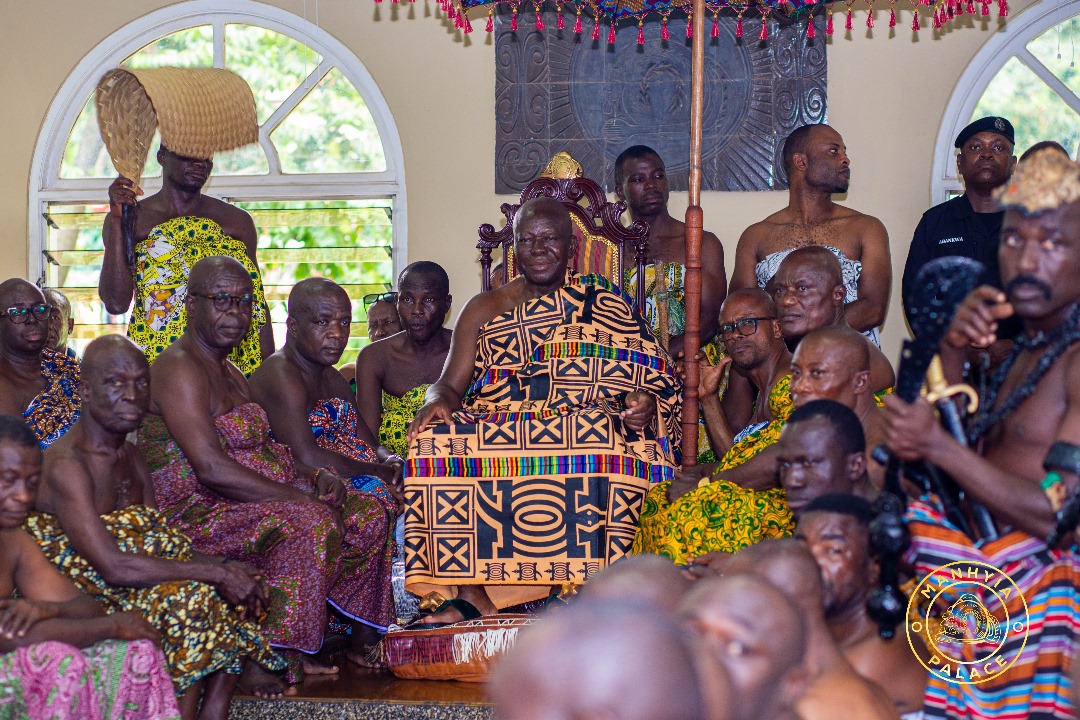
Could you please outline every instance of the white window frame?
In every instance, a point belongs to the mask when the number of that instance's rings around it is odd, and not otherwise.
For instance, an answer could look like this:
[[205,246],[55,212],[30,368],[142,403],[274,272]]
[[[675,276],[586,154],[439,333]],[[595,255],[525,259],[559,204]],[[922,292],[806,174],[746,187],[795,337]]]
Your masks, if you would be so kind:
[[977,105],[990,83],[1009,60],[1015,57],[1058,93],[1073,110],[1080,114],[1080,100],[1045,66],[1026,47],[1030,41],[1052,27],[1080,13],[1080,0],[1057,0],[1039,3],[1008,19],[1003,28],[994,34],[973,58],[961,76],[945,110],[935,145],[932,169],[932,203],[936,205],[947,200],[950,193],[964,193],[963,183],[957,175],[954,142],[960,130],[969,123]]
[[[259,143],[267,157],[271,175],[212,176],[205,189],[209,195],[232,201],[392,198],[393,270],[395,278],[407,259],[407,227],[406,192],[402,146],[392,114],[374,79],[353,52],[323,29],[294,13],[249,0],[192,0],[144,15],[113,33],[85,55],[60,88],[47,113],[35,147],[30,176],[28,228],[28,276],[32,280],[42,276],[47,225],[43,216],[50,202],[84,202],[91,197],[107,203],[107,188],[113,179],[65,179],[59,177],[63,157],[72,128],[101,76],[143,47],[167,35],[193,26],[212,25],[215,29],[214,61],[218,66],[224,56],[223,32],[225,24],[250,24],[278,32],[306,44],[322,56],[323,62],[333,64],[356,88],[371,114],[383,145],[387,170],[380,172],[341,174],[281,174],[278,158],[265,129],[260,129]],[[143,185],[147,196],[160,189],[160,178],[145,178]]]

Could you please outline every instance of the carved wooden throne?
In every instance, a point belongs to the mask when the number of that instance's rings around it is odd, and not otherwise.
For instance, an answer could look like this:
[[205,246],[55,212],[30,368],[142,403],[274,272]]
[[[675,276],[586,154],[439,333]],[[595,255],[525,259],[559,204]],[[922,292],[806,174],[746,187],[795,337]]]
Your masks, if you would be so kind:
[[[480,239],[477,245],[481,255],[482,291],[490,290],[492,286],[492,251],[501,247],[503,255],[498,279],[504,284],[518,275],[514,257],[513,223],[518,210],[526,201],[543,196],[551,197],[567,207],[574,225],[575,245],[570,267],[582,273],[600,273],[621,288],[625,281],[625,269],[631,262],[637,268],[637,277],[643,278],[648,246],[648,225],[640,220],[625,228],[619,220],[626,209],[626,203],[608,201],[601,187],[592,180],[582,177],[582,168],[568,153],[560,152],[554,156],[543,173],[521,191],[518,204],[503,203],[500,209],[508,222],[498,231],[490,224],[482,224],[478,230]],[[645,283],[639,281],[635,300],[638,308],[643,308]]]

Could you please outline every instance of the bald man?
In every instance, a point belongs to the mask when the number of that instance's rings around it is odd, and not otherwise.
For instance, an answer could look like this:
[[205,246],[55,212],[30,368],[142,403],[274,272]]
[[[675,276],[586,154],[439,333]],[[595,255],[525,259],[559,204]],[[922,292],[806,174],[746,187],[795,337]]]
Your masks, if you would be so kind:
[[44,449],[64,435],[79,416],[79,365],[77,361],[47,347],[53,306],[47,302],[42,292],[34,284],[14,277],[0,284],[0,312],[4,317],[0,323],[0,414],[21,416],[39,437],[40,447]]
[[806,624],[800,613],[788,598],[771,584],[759,578],[739,575],[707,578],[696,583],[683,602],[680,616],[709,654],[727,670],[736,701],[730,720],[794,720],[798,717],[794,706],[806,690],[809,679],[805,661],[807,634]]
[[455,622],[511,605],[548,596],[554,587],[580,584],[629,551],[641,501],[649,487],[674,475],[674,460],[667,438],[677,432],[679,384],[670,357],[634,309],[602,277],[567,274],[574,227],[565,206],[549,197],[523,203],[514,219],[515,259],[522,274],[500,288],[474,296],[461,311],[441,377],[426,391],[426,401],[411,424],[405,487],[409,521],[406,527],[406,584],[414,594],[454,595],[426,623]]
[[884,690],[879,686],[861,677],[846,659],[829,632],[824,615],[824,590],[818,565],[806,546],[793,539],[775,539],[747,547],[736,554],[725,567],[725,574],[740,574],[756,576],[771,583],[785,595],[800,613],[807,630],[805,667],[809,675],[808,686],[795,707],[801,720],[831,720],[838,717],[849,717],[864,720],[895,720],[900,717]]
[[646,554],[623,558],[596,575],[582,591],[579,599],[615,601],[631,597],[644,602],[648,602],[672,612],[677,610],[690,586],[691,579],[667,558],[662,556]]
[[48,303],[52,305],[55,309],[50,317],[48,342],[47,347],[77,360],[76,352],[67,345],[70,335],[74,330],[75,321],[72,315],[72,307],[70,301],[65,294],[54,288],[45,288],[43,292]]
[[[909,717],[922,711],[928,672],[908,643],[895,639],[883,641],[867,610],[867,599],[876,582],[879,569],[870,544],[870,524],[874,517],[873,506],[866,499],[850,494],[838,493],[820,496],[805,507],[799,517],[795,538],[806,545],[818,563],[825,591],[825,616],[830,632],[847,659],[859,674],[885,689],[898,712]],[[919,645],[920,652],[926,652],[918,635],[908,638]]]
[[813,331],[801,340],[793,356],[792,363],[791,398],[796,407],[812,400],[825,399],[835,400],[852,409],[858,417],[866,438],[868,472],[877,487],[883,487],[884,468],[869,456],[877,445],[885,441],[884,415],[870,391],[871,381],[872,348],[865,341],[863,336],[850,328],[841,326]]
[[[686,720],[690,718],[725,720],[732,698],[726,693],[722,703],[710,704],[697,669],[693,650],[670,617],[648,605],[598,601],[578,604],[541,619],[537,624],[523,631],[515,645],[498,663],[490,690],[497,716],[505,720],[571,720],[575,718],[606,717],[624,720]],[[708,679],[713,692],[720,683],[715,673]]]
[[[265,641],[258,620],[266,608],[267,598],[262,575],[251,567],[194,552],[190,538],[166,524],[156,505],[148,467],[126,436],[140,426],[150,401],[150,368],[140,348],[122,335],[106,335],[88,344],[83,361],[80,388],[82,414],[71,430],[46,451],[36,505],[24,525],[53,563],[110,612],[137,609],[161,634],[165,655],[184,717],[224,720],[243,664],[250,659],[276,671],[284,667]],[[244,688],[266,698],[281,695],[281,685],[272,683]]]
[[809,246],[824,247],[842,263],[848,313],[852,326],[871,335],[876,343],[877,329],[884,321],[889,299],[892,274],[888,235],[884,225],[876,218],[836,204],[832,194],[846,192],[850,181],[850,163],[842,136],[826,124],[797,127],[784,142],[783,161],[789,184],[788,206],[746,229],[739,239],[731,282],[731,290],[747,287],[765,287],[788,251]]
[[[845,293],[840,264],[835,255],[823,247],[812,246],[795,250],[786,256],[766,288],[774,298],[785,339],[793,349],[808,332],[827,327],[849,327],[844,299]],[[871,365],[871,392],[878,393],[892,386],[896,379],[889,361],[875,344],[866,339]]]
[[195,549],[253,565],[266,577],[269,588],[266,633],[271,642],[284,649],[290,664],[289,681],[297,681],[302,667],[305,672],[334,672],[337,668],[321,665],[312,657],[322,646],[329,604],[352,624],[356,633],[364,632],[357,625],[370,625],[383,632],[391,620],[392,593],[381,567],[390,526],[383,513],[379,522],[366,522],[372,508],[372,497],[346,488],[343,479],[332,472],[296,459],[287,447],[271,440],[266,412],[252,398],[248,382],[228,356],[246,337],[255,300],[251,277],[237,259],[218,256],[198,261],[192,271],[186,296],[187,323],[182,336],[154,360],[149,413],[139,432],[140,449],[149,461],[155,496],[170,523],[193,538]]

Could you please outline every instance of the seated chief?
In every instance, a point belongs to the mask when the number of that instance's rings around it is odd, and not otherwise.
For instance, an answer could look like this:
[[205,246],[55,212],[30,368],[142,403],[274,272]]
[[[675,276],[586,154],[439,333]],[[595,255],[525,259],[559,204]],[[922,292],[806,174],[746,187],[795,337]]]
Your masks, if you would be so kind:
[[572,249],[572,224],[566,208],[550,198],[536,198],[521,206],[515,222],[515,250],[522,275],[496,290],[475,296],[461,311],[443,375],[430,388],[410,430],[409,456],[406,465],[406,585],[416,595],[435,590],[455,597],[428,619],[432,622],[451,622],[549,595],[551,587],[578,585],[629,550],[642,500],[650,485],[674,475],[672,445],[678,438],[680,386],[668,356],[634,306],[603,278],[566,273]]
[[[182,337],[160,354],[151,367],[151,409],[140,431],[140,448],[150,468],[155,497],[169,522],[193,539],[194,549],[252,565],[265,576],[268,587],[268,616],[264,629],[271,644],[286,650],[290,681],[297,681],[302,653],[315,653],[321,648],[327,621],[327,601],[354,625],[348,656],[357,661],[365,657],[362,624],[383,632],[391,619],[392,597],[385,562],[390,522],[377,497],[347,489],[342,479],[330,471],[298,461],[287,447],[271,440],[265,409],[253,401],[248,383],[228,355],[247,336],[254,300],[251,277],[237,259],[218,256],[198,261],[192,271],[186,298],[188,320]],[[330,671],[307,657],[302,661],[306,672]]]

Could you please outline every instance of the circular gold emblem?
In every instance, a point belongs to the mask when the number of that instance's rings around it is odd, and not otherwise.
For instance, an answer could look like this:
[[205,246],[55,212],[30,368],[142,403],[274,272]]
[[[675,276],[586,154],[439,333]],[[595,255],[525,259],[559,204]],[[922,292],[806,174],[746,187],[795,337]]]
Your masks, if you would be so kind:
[[[922,579],[910,596],[905,628],[909,645],[925,668],[938,678],[957,684],[976,684],[988,681],[1004,673],[1018,658],[1026,644],[1029,630],[1029,614],[1025,598],[1016,583],[1005,573],[993,565],[976,561],[958,561],[939,567]],[[915,635],[921,639],[929,653],[929,658],[919,651],[914,641]]]

